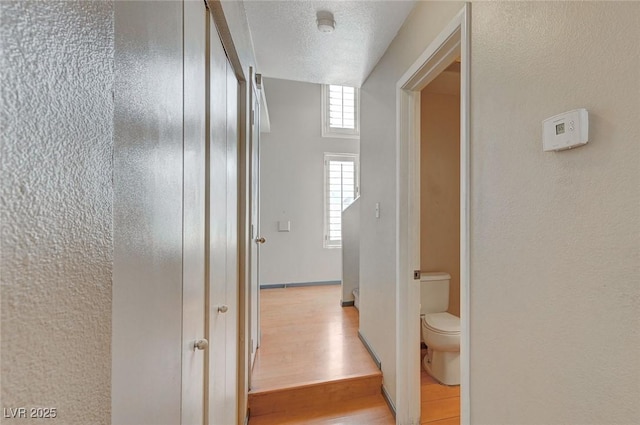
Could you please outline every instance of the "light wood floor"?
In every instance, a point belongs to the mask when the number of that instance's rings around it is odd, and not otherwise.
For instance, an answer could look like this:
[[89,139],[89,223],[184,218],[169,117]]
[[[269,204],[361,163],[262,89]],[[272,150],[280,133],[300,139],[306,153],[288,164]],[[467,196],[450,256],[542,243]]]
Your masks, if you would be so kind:
[[249,407],[251,412],[250,425],[271,425],[334,424],[355,425],[368,424],[391,425],[396,422],[381,393],[382,375],[358,337],[359,320],[357,310],[353,307],[340,307],[340,285],[261,290],[261,345],[257,352],[252,374]]
[[[359,326],[358,313],[354,307],[340,307],[340,289],[338,285],[261,290],[261,303],[262,339],[253,369],[249,397],[251,413],[250,425],[393,425],[395,420],[380,392],[382,375],[357,336]],[[459,425],[459,387],[449,387],[438,384],[423,369],[421,377],[422,424],[437,425]]]
[[[421,424],[438,425],[460,425],[460,386],[447,386],[440,384],[431,377],[421,365]],[[423,350],[421,358],[426,354],[426,350]]]
[[320,382],[379,373],[378,369],[359,339],[357,334],[359,325],[357,310],[353,307],[340,307],[340,285],[323,286],[301,287],[261,290],[260,297],[261,328],[262,334],[261,345],[257,352],[251,380],[251,391],[255,391]]

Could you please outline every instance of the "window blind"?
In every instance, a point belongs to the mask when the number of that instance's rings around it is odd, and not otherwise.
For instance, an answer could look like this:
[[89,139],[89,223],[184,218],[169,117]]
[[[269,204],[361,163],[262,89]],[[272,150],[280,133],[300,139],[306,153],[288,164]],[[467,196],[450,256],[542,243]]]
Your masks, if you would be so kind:
[[354,200],[357,195],[356,156],[346,156],[342,157],[336,156],[330,156],[325,161],[326,186],[325,225],[325,246],[341,246],[341,217],[342,211],[348,207]]
[[335,85],[329,85],[329,127],[331,128],[356,129],[356,103],[355,88],[351,87]]

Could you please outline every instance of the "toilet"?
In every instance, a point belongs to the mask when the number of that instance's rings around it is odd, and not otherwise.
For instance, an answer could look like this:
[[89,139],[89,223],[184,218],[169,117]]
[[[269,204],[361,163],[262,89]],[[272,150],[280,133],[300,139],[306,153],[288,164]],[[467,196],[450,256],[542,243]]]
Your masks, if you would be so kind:
[[421,317],[421,336],[427,347],[427,353],[423,361],[423,366],[428,373],[439,382],[446,385],[460,385],[460,367],[459,363],[460,347],[460,319],[447,312],[449,303],[449,290],[450,274],[441,272],[421,273],[421,305],[420,309]]

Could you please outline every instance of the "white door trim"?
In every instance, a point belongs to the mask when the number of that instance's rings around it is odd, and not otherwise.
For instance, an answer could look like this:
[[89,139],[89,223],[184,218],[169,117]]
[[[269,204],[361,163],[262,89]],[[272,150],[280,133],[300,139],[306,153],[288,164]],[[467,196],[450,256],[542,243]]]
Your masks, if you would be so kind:
[[396,307],[396,369],[397,383],[396,406],[396,423],[401,425],[420,424],[420,356],[417,344],[420,335],[419,314],[420,284],[413,276],[414,270],[420,270],[420,137],[420,91],[437,76],[457,57],[461,57],[461,96],[460,133],[461,155],[460,217],[461,235],[460,245],[461,285],[460,291],[461,323],[461,425],[470,424],[469,369],[470,360],[469,343],[469,277],[470,263],[469,248],[470,168],[469,150],[470,90],[470,34],[471,4],[467,3],[458,14],[409,68],[397,83],[397,134],[396,147],[397,187],[396,208],[397,212]]

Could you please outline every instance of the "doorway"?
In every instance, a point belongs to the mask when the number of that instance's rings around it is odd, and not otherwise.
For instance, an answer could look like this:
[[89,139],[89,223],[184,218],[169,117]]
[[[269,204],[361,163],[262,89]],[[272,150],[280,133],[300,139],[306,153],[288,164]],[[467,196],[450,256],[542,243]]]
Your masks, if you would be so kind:
[[[323,131],[322,99],[332,94],[347,104],[349,100],[355,104],[357,90],[353,88],[330,89],[320,84],[267,78],[262,83],[262,91],[268,99],[269,111],[269,131],[259,135],[259,151],[254,162],[258,168],[253,171],[252,179],[259,177],[259,195],[254,205],[259,206],[257,212],[252,212],[255,219],[252,250],[259,250],[259,283],[251,281],[258,295],[283,293],[281,305],[269,303],[272,309],[287,308],[286,293],[298,288],[329,287],[336,289],[335,305],[348,301],[340,291],[342,250],[341,229],[342,211],[352,206],[357,193],[359,139],[353,133],[343,138]],[[261,319],[257,329],[263,332],[251,336],[259,347],[269,343],[268,330]],[[265,350],[258,349],[254,372],[264,371],[264,362],[260,361]],[[256,311],[255,318],[263,319],[259,309],[267,307],[252,298],[252,308]],[[257,382],[252,374],[252,390]],[[350,121],[345,111],[343,122]]]
[[249,332],[249,369],[247,378],[249,387],[251,389],[251,374],[255,360],[257,350],[260,345],[260,287],[259,282],[260,248],[267,240],[261,236],[260,227],[260,144],[261,122],[261,102],[263,94],[261,88],[261,76],[254,73],[251,67],[250,72],[250,141],[248,154],[250,175],[249,180],[249,243],[249,294],[248,298]]
[[[459,336],[444,336],[446,332],[459,327],[460,306],[460,60],[459,57],[420,92],[420,207],[421,332],[420,356],[421,362],[420,380],[421,388],[421,424],[439,423],[460,424],[459,353],[442,351],[447,343],[459,344]],[[431,325],[437,325],[438,333],[425,338],[423,320]],[[447,342],[439,340],[437,344],[432,340],[440,337],[447,338]],[[444,278],[444,281],[430,280]]]
[[447,26],[400,79],[397,84],[398,114],[397,162],[398,194],[397,198],[398,224],[398,254],[396,263],[397,323],[396,355],[397,381],[397,423],[420,423],[421,400],[420,393],[420,353],[415,347],[420,338],[420,272],[421,268],[420,231],[420,195],[420,141],[421,91],[456,60],[460,58],[460,236],[460,416],[462,424],[469,424],[469,243],[469,138],[470,4],[466,4],[460,12]]
[[[252,421],[259,421],[258,417],[282,414],[293,406],[288,400],[295,400],[295,409],[324,408],[317,413],[324,413],[325,404],[351,390],[351,398],[365,394],[379,395],[382,376],[380,370],[360,341],[358,335],[358,312],[342,290],[342,256],[345,246],[343,223],[347,214],[359,215],[352,210],[357,204],[359,139],[352,134],[345,138],[322,132],[324,96],[333,96],[334,102],[355,103],[357,89],[343,86],[323,86],[319,84],[266,78],[263,83],[269,107],[270,133],[260,134],[259,171],[260,176],[259,231],[253,239],[266,239],[260,246],[259,318],[260,342],[252,372],[249,405]],[[349,121],[346,111],[341,122]]]

